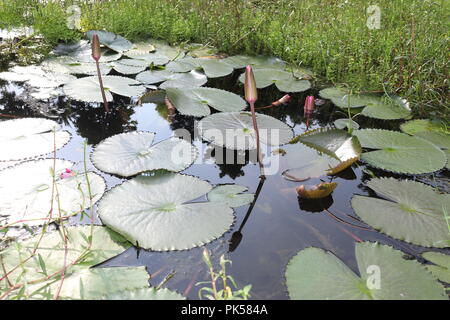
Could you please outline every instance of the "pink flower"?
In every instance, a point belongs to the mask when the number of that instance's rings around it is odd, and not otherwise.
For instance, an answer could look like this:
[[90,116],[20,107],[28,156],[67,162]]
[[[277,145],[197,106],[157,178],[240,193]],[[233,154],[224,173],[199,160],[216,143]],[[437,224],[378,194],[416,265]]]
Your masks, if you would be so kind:
[[314,96],[307,96],[305,101],[304,108],[304,117],[306,118],[306,122],[307,130],[309,127],[309,122],[310,118],[314,111],[315,104],[315,100]]
[[65,171],[60,174],[60,178],[63,179],[69,178],[75,176],[76,174],[76,172],[71,170],[71,169],[66,168]]

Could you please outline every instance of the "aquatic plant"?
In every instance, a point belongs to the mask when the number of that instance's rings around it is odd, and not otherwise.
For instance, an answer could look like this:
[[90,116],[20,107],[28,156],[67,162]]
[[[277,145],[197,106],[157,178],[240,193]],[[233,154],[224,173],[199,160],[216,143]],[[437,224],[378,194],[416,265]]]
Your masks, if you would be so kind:
[[99,85],[105,109],[105,110],[108,114],[109,111],[108,102],[105,94],[105,90],[103,84],[100,67],[99,62],[101,55],[100,46],[100,42],[99,38],[97,34],[93,34],[91,44],[92,42],[92,57],[95,61],[97,69],[97,73]]

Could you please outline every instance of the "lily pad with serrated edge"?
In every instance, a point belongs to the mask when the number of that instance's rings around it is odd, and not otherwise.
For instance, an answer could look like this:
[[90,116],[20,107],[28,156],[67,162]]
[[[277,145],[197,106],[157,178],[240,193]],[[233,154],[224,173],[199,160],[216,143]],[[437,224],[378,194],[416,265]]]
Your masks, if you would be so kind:
[[338,258],[330,252],[317,248],[312,247],[301,250],[289,261],[285,275],[290,298],[294,300],[419,300],[423,299],[438,300],[448,300],[443,286],[436,281],[421,264],[413,260],[406,260],[402,258],[403,253],[389,246],[367,242],[355,243],[356,259],[358,264],[359,276],[355,273]]
[[33,87],[42,88],[55,88],[59,86],[67,83],[76,79],[76,77],[72,75],[66,74],[47,71],[38,66],[32,66],[34,65],[24,67],[20,66],[16,66],[12,68],[8,71],[0,73],[0,79],[7,81],[26,82],[29,86]]
[[197,58],[199,59],[195,59],[195,63],[201,68],[202,68],[205,74],[208,78],[214,78],[226,76],[232,73],[234,70],[233,66],[229,65],[224,59],[205,59]]
[[[249,150],[256,149],[256,134],[253,128],[252,117],[250,112],[223,112],[210,115],[198,122],[197,127],[203,139],[216,145],[225,147],[229,149],[238,150]],[[256,119],[260,135],[260,142],[267,145],[276,146],[284,144],[290,141],[293,136],[293,132],[291,128],[281,121],[272,117],[262,114],[256,113]]]
[[0,161],[22,160],[46,154],[60,149],[71,140],[71,136],[69,132],[59,130],[59,125],[54,121],[42,118],[24,118],[20,119],[7,120],[0,122],[0,148],[2,151],[0,155]]
[[[75,100],[87,102],[103,102],[103,100],[97,76],[91,76],[77,79],[68,83],[64,87],[64,91],[67,96]],[[141,83],[133,79],[117,76],[103,76],[102,78],[107,101],[114,101],[111,92],[122,96],[131,97],[135,97],[140,96],[145,93],[146,89]]]
[[251,56],[237,55],[235,56],[231,56],[224,59],[225,62],[233,66],[235,69],[244,68],[248,65],[252,66],[253,69],[278,69],[282,70],[286,67],[286,63],[280,59],[275,57],[265,56]]
[[117,52],[121,53],[129,50],[132,48],[133,44],[129,41],[123,37],[107,31],[92,30],[87,32],[86,33],[87,37],[92,41],[93,35],[97,34],[100,43]]
[[186,298],[180,294],[174,291],[172,291],[166,288],[157,289],[153,287],[149,287],[147,288],[141,288],[139,289],[122,291],[110,294],[103,297],[103,300],[185,300]]
[[[311,88],[311,83],[307,80],[301,80],[296,78],[290,73],[286,71],[273,69],[256,69],[253,71],[255,79],[257,88],[264,88],[269,86],[275,84],[278,89],[283,92],[302,92],[307,90]],[[244,84],[245,76],[244,72],[239,78],[240,82]]]
[[342,119],[338,119],[334,121],[334,124],[336,128],[341,129],[349,128],[352,129],[359,129],[360,127],[358,123],[350,119],[344,118]]
[[358,216],[365,222],[374,228],[394,238],[418,245],[429,247],[450,247],[450,236],[447,225],[445,221],[444,210],[450,211],[450,198],[437,193],[430,187],[418,182],[407,180],[397,180],[393,178],[377,178],[370,180],[367,184],[368,187],[388,200],[356,195],[352,199],[352,206]]
[[156,251],[185,250],[206,244],[221,236],[229,230],[234,220],[233,210],[221,203],[211,202],[191,202],[211,191],[212,187],[209,183],[192,176],[170,173],[159,172],[152,176],[139,176],[111,189],[102,199],[98,206],[98,212],[103,223],[120,233],[130,241],[142,248],[149,249]]
[[[57,55],[64,56],[66,55],[80,62],[85,62],[90,63],[95,61],[92,57],[92,51],[91,44],[86,40],[82,40],[74,44],[64,45],[59,45],[52,51]],[[122,53],[120,53],[110,50],[107,48],[101,48],[101,56],[98,62],[108,62],[120,59],[122,57]]]
[[144,61],[145,60],[131,59],[122,59],[120,60],[114,61],[110,63],[110,66],[115,70],[120,73],[128,75],[133,74],[137,74],[143,71],[149,66],[148,62]]
[[[66,265],[77,262],[74,266],[86,269],[97,264],[107,260],[121,253],[131,246],[127,240],[113,231],[103,226],[71,226],[63,228],[67,239],[67,248],[62,234],[62,230],[45,233],[42,237],[38,235],[28,240],[15,242],[2,252],[2,261],[7,271],[13,271],[8,275],[8,279],[11,284],[18,284],[28,281],[33,281],[62,270],[66,260]],[[0,287],[6,286],[6,278],[0,282]],[[92,245],[89,247],[89,239],[92,235]],[[23,261],[21,267],[14,270],[13,269]],[[31,259],[24,261],[27,257],[34,256]],[[72,272],[73,267],[68,269],[68,273]],[[42,284],[32,288],[38,289]],[[28,292],[32,291],[30,287]]]
[[403,133],[393,131],[377,129],[364,129],[360,130],[356,130],[352,133],[358,137],[362,147],[375,150],[362,153],[361,159],[370,165],[381,169],[393,172],[409,174],[416,174],[433,172],[442,169],[445,165],[447,160],[444,152],[430,142],[417,137],[413,137]]
[[145,84],[152,84],[161,83],[159,87],[162,89],[175,88],[186,88],[199,87],[203,85],[207,82],[207,78],[205,75],[194,70],[187,73],[175,73],[165,70],[160,71],[145,71],[141,73],[136,76],[136,80],[137,80]]
[[251,203],[254,199],[254,194],[242,194],[249,189],[246,187],[234,184],[226,184],[217,186],[207,194],[208,200],[212,202],[217,202],[233,208],[243,206]]
[[[55,56],[57,57],[52,57],[45,60],[41,63],[41,67],[45,70],[57,73],[68,74],[76,74],[97,75],[97,69],[94,60],[91,62],[80,62],[71,57],[67,56]],[[106,63],[100,63],[100,73],[106,75],[111,71],[112,67]]]
[[400,127],[401,131],[408,134],[413,135],[418,132],[428,131],[448,133],[448,131],[443,124],[437,121],[433,121],[428,119],[418,119],[414,120],[411,120],[404,123],[400,125]]
[[[88,172],[89,188],[85,173],[79,173],[74,176],[62,179],[59,175],[74,166],[72,162],[59,159],[41,159],[24,162],[16,166],[0,171],[0,213],[8,218],[7,223],[17,225],[41,225],[45,223],[67,218],[73,215],[77,214],[90,207],[91,203],[89,194],[92,194],[92,204],[99,200],[106,188],[103,178],[96,173]],[[53,169],[55,173],[56,186],[53,194]]]
[[421,255],[426,259],[434,264],[432,265],[426,265],[426,268],[438,279],[443,282],[450,283],[450,256],[442,253],[434,252],[426,252]]
[[91,161],[95,167],[102,171],[112,174],[128,177],[144,172],[162,169],[176,172],[183,171],[195,161],[198,153],[197,149],[190,143],[182,139],[173,137],[154,144],[155,133],[138,131],[119,134],[111,137],[104,140],[97,145],[91,155]]
[[196,116],[206,116],[210,114],[209,106],[217,110],[225,112],[241,111],[246,108],[247,104],[244,99],[234,93],[219,89],[202,87],[200,88],[193,88],[183,89],[169,88],[166,90],[167,96],[176,109],[182,114]]

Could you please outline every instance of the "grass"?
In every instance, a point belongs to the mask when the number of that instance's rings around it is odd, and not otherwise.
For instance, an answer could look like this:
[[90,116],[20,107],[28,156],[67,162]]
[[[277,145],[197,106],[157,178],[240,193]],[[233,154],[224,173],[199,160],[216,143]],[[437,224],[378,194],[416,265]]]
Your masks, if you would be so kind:
[[416,116],[422,117],[448,119],[450,113],[448,103],[449,66],[448,57],[450,0],[379,0],[375,2],[381,9],[381,28],[370,30],[366,25],[368,17],[367,8],[370,3],[362,0],[227,0],[152,0],[78,1],[52,2],[46,6],[36,4],[38,0],[0,0],[0,27],[30,24],[50,43],[80,39],[82,34],[66,27],[66,8],[76,2],[82,9],[81,23],[83,29],[105,29],[122,35],[133,41],[150,37],[165,39],[172,43],[197,42],[210,44],[227,53],[266,54],[275,55],[293,64],[311,67],[318,75],[332,83],[345,85],[354,90],[396,92],[410,101]]

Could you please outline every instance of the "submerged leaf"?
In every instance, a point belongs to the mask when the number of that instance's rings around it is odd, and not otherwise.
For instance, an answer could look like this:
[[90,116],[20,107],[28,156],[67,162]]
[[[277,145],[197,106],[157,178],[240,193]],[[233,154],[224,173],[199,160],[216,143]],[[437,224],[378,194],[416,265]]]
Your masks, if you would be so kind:
[[[256,149],[256,135],[253,128],[251,112],[223,112],[210,115],[202,119],[197,125],[202,138],[216,145],[225,147],[229,149],[240,150],[249,150]],[[260,142],[268,145],[275,146],[284,144],[290,141],[293,136],[293,132],[291,128],[281,121],[267,115],[255,113],[257,119],[260,135]]]
[[443,168],[447,161],[444,152],[434,145],[425,140],[402,133],[387,130],[373,129],[354,130],[354,133],[358,138],[363,148],[376,149],[375,151],[364,152],[361,157],[362,160],[375,167],[394,172],[413,174],[427,173],[436,171]]
[[[356,244],[356,258],[360,276],[356,274],[339,259],[331,253],[318,248],[307,248],[300,251],[290,260],[286,270],[286,281],[290,299],[301,300],[309,299],[326,300],[405,300],[428,299],[447,300],[443,286],[436,281],[417,261],[406,260],[402,258],[402,252],[386,245],[364,242]],[[376,278],[378,274],[380,278],[378,283]]]
[[352,199],[352,206],[356,214],[362,218],[365,222],[381,232],[398,239],[408,242],[427,247],[450,247],[450,235],[445,221],[444,210],[450,211],[450,198],[437,193],[430,187],[418,182],[407,180],[397,180],[393,178],[377,178],[369,181],[367,186],[388,200],[356,195]]
[[61,148],[70,141],[71,135],[66,131],[59,130],[59,125],[54,121],[42,118],[23,118],[4,121],[0,122],[0,148],[2,151],[0,154],[0,161],[20,160],[46,154],[52,152]]
[[182,114],[196,116],[205,116],[210,114],[210,110],[208,106],[210,106],[217,110],[226,112],[239,111],[245,109],[246,105],[245,101],[239,96],[230,92],[213,88],[196,88],[182,89],[170,88],[166,90],[168,98],[177,110]]
[[129,240],[140,247],[156,251],[183,250],[203,245],[219,237],[229,229],[234,219],[233,210],[221,203],[209,202],[191,202],[197,198],[203,196],[212,189],[211,185],[207,182],[191,176],[169,173],[158,173],[152,176],[139,176],[111,189],[102,199],[97,207],[100,217],[105,224],[122,234]]
[[175,138],[170,138],[154,144],[155,133],[134,131],[120,134],[110,137],[104,140],[97,145],[91,155],[91,160],[95,167],[105,172],[126,177],[132,176],[143,172],[162,169],[177,172],[184,170],[194,162],[198,153],[197,149],[191,144],[183,139]]

